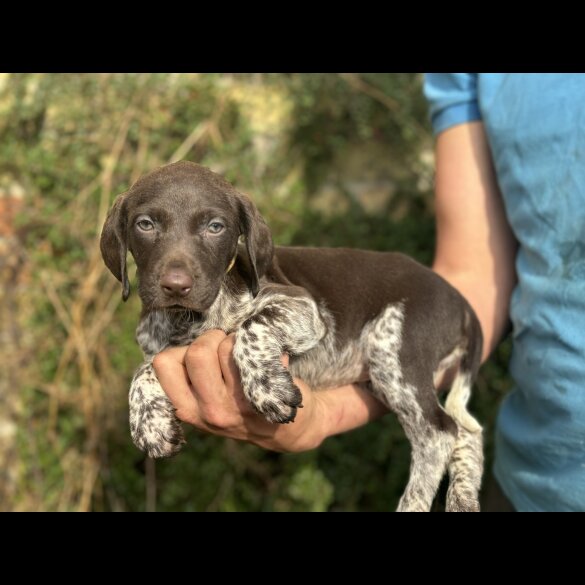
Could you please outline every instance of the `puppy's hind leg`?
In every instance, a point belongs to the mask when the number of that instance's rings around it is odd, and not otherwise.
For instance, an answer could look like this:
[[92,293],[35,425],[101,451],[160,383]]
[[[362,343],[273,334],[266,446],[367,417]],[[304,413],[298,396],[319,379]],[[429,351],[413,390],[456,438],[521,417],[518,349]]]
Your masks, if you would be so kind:
[[483,450],[482,429],[478,422],[471,416],[466,407],[471,392],[471,377],[466,371],[461,371],[457,374],[445,404],[445,409],[453,418],[456,422],[458,429],[456,444],[449,465],[449,488],[447,494],[446,511],[455,512],[470,512],[479,511],[479,493],[483,470]]
[[402,329],[404,314],[402,305],[388,307],[382,315],[375,323],[368,337],[368,352],[370,377],[374,394],[395,412],[411,444],[412,451],[409,481],[398,506],[398,511],[429,511],[451,456],[455,443],[457,429],[454,421],[442,408],[438,402],[431,375],[425,376],[419,370],[416,383],[406,380],[399,358],[403,335]]
[[454,449],[456,438],[456,426],[452,419],[442,410],[441,405],[419,400],[422,393],[431,396],[434,391],[432,385],[419,389],[407,384],[399,388],[392,388],[383,382],[383,378],[371,367],[370,372],[374,393],[391,409],[395,412],[411,445],[411,460],[409,480],[396,511],[426,512],[430,510],[441,480],[445,473]]

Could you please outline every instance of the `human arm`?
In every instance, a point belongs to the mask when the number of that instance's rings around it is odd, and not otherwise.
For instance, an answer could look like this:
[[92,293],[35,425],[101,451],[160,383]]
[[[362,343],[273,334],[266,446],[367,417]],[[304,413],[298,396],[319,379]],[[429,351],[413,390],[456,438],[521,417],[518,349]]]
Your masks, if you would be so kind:
[[264,448],[277,451],[296,452],[308,450],[319,446],[325,438],[356,428],[386,413],[387,409],[362,386],[355,384],[314,392],[300,380],[294,379],[303,394],[303,408],[298,409],[295,421],[291,424],[271,424],[253,410],[243,395],[238,372],[233,359],[234,335],[227,336],[222,331],[212,330],[203,334],[188,347],[169,348],[156,356],[153,363],[159,381],[176,409],[177,418],[203,431],[253,443]]
[[480,120],[450,127],[438,135],[436,146],[436,200],[437,243],[433,268],[464,295],[475,311],[481,324],[484,340],[482,361],[486,359],[505,333],[508,326],[508,313],[511,294],[516,282],[515,263],[517,244],[507,220],[483,124]]

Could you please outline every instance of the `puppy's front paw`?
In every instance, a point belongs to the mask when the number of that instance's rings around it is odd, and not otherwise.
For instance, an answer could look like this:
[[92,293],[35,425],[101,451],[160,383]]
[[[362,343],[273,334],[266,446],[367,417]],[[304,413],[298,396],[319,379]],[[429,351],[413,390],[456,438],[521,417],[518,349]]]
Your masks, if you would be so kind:
[[179,452],[185,442],[181,425],[175,414],[175,409],[164,392],[155,374],[151,364],[146,364],[139,369],[132,380],[129,397],[130,415],[130,427],[132,439],[136,446],[153,458],[160,458],[173,456]]
[[278,368],[272,369],[272,373],[260,376],[250,375],[242,375],[242,384],[244,393],[256,411],[265,416],[268,421],[274,423],[284,423],[293,422],[296,416],[297,408],[302,407],[302,394],[294,383],[290,374],[285,368],[278,364]]

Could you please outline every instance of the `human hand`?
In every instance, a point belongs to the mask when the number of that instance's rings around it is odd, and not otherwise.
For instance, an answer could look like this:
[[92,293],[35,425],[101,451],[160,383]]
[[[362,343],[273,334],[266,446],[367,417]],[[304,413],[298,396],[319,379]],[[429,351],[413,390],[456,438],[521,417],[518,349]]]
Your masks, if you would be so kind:
[[[176,415],[181,421],[191,424],[205,432],[249,442],[270,450],[290,452],[298,452],[316,448],[329,433],[327,427],[328,417],[318,393],[314,392],[298,378],[294,380],[303,395],[303,408],[299,408],[294,422],[287,424],[271,424],[261,415],[255,412],[243,394],[239,373],[233,358],[234,334],[227,335],[219,330],[211,330],[204,333],[189,346],[168,348],[153,358],[153,365],[161,385],[176,409]],[[288,368],[288,355],[282,355],[283,365]]]

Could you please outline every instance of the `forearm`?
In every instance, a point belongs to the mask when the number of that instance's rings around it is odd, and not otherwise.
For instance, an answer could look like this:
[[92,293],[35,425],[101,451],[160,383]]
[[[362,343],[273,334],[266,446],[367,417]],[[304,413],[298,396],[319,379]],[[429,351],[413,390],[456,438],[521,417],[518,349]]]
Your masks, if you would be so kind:
[[373,420],[377,419],[388,413],[388,409],[378,400],[371,393],[364,384],[351,384],[336,388],[323,390],[314,393],[318,406],[316,410],[319,422],[319,428],[317,436],[318,444],[328,437],[358,428]]
[[299,410],[295,422],[288,425],[276,425],[274,434],[269,443],[265,442],[256,444],[268,448],[280,451],[295,452],[302,452],[319,447],[323,441],[329,437],[357,428],[388,413],[388,409],[368,391],[364,384],[350,384],[339,387],[315,391],[308,388],[302,381],[295,379],[303,393],[303,401],[310,406]]
[[480,323],[483,335],[482,363],[486,360],[505,334],[509,326],[509,319],[508,315],[510,294],[513,286],[509,286],[506,290],[498,289],[493,283],[486,283],[484,275],[474,271],[466,272],[453,270],[436,263],[433,268],[465,297],[474,310]]
[[482,122],[457,126],[439,135],[436,148],[437,169],[436,184],[437,245],[433,268],[464,295],[475,311],[481,324],[484,338],[483,361],[487,358],[505,332],[508,325],[508,313],[510,297],[516,281],[515,269],[516,241],[508,224]]

